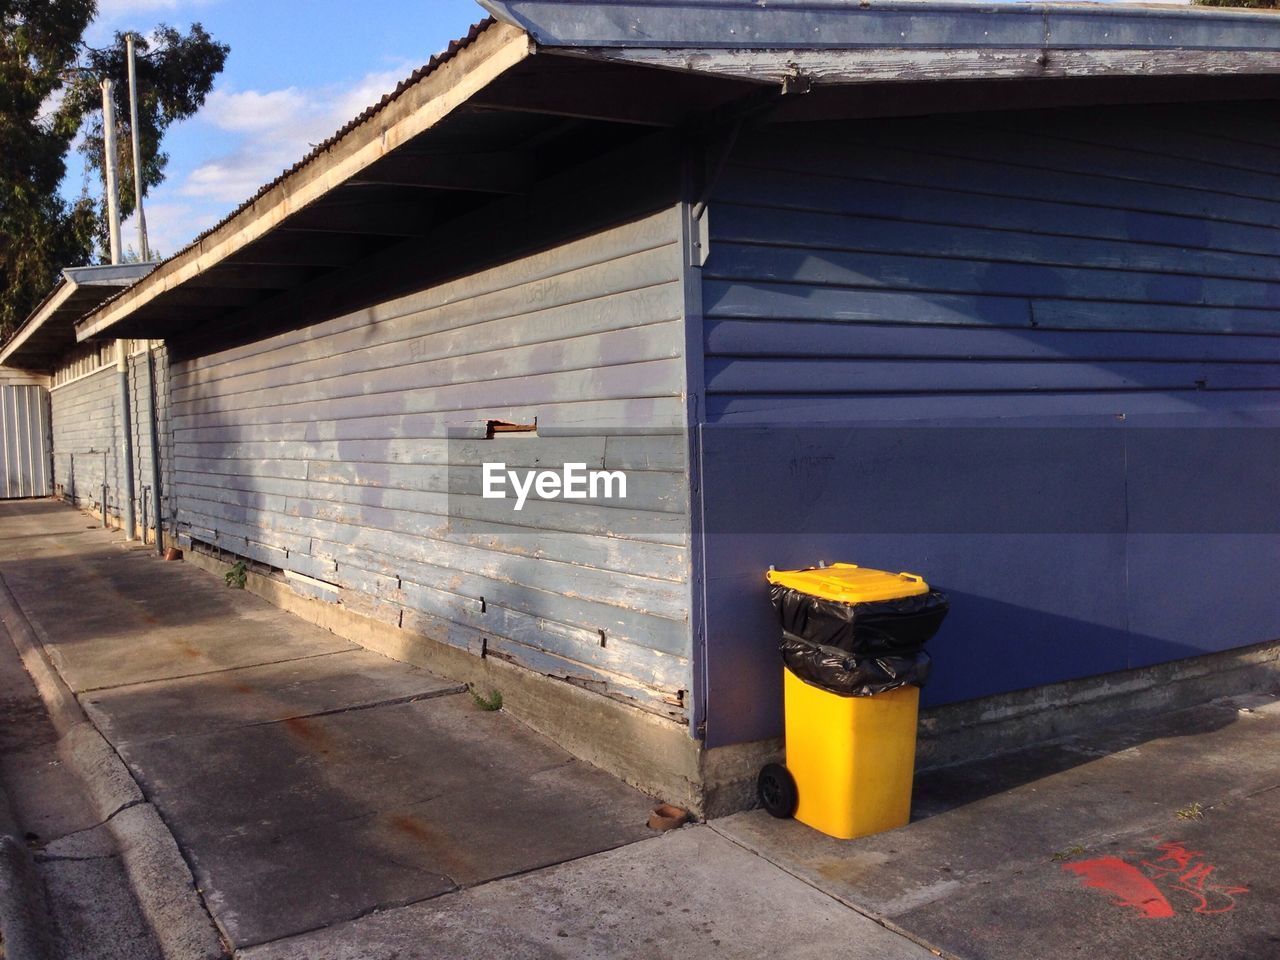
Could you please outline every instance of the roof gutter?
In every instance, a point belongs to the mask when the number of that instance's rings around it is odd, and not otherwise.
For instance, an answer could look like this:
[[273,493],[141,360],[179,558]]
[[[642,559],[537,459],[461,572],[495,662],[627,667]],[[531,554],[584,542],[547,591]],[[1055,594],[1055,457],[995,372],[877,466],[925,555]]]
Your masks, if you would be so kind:
[[284,221],[398,147],[439,123],[490,83],[532,54],[535,46],[524,30],[498,22],[484,29],[473,42],[442,63],[268,189],[214,230],[164,263],[150,275],[92,313],[75,326],[78,341],[110,334],[110,328],[153,300],[187,282],[264,236]]

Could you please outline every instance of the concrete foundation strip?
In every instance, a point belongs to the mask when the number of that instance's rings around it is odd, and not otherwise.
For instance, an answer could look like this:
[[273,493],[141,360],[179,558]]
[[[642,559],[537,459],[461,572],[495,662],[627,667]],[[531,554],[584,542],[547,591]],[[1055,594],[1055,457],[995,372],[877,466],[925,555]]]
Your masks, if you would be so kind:
[[[48,658],[34,630],[0,574],[0,618],[47,707],[59,738],[58,751],[63,761],[82,780],[99,816],[108,826],[116,842],[137,901],[166,960],[220,960],[230,954],[197,890],[190,870],[173,837],[153,805],[148,802],[124,762],[87,717],[76,698]],[[0,839],[0,877],[6,877],[11,858],[21,876],[21,859]],[[18,953],[5,925],[5,958],[43,960],[49,953]],[[4,885],[0,880],[0,924],[7,920]],[[28,878],[34,878],[34,864],[30,864]],[[20,841],[21,853],[31,856]],[[43,911],[43,895],[37,905]]]

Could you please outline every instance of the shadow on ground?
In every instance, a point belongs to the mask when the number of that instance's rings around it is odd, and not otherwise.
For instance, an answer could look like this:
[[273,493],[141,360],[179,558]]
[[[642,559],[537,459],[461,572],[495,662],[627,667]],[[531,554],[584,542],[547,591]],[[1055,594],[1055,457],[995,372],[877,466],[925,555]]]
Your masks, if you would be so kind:
[[8,548],[0,570],[43,644],[95,723],[118,751],[179,842],[219,926],[236,947],[257,944],[646,839],[649,798],[569,754],[504,714],[480,710],[458,684],[364,650],[194,568],[121,548],[117,534],[87,527],[81,514],[54,502],[0,505]]

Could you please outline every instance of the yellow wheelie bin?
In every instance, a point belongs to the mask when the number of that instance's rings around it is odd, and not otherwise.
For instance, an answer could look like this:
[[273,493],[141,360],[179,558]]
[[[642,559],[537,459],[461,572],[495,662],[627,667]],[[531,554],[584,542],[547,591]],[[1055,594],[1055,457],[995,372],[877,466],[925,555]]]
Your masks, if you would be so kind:
[[776,817],[792,817],[832,837],[850,839],[905,825],[909,821],[920,685],[927,678],[930,662],[923,645],[936,632],[948,610],[947,597],[914,574],[868,569],[844,562],[806,569],[768,572],[772,600],[781,620],[784,669],[785,765],[770,764],[761,771],[757,785],[762,806]]

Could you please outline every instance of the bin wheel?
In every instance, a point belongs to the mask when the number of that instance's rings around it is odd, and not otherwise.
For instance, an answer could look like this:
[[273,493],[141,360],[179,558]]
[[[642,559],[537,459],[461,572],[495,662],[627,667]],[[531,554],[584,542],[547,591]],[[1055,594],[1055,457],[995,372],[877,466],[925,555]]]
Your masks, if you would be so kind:
[[785,766],[780,764],[768,764],[760,772],[757,783],[758,796],[765,810],[774,817],[784,819],[790,818],[794,815],[798,802],[798,793],[794,779]]

